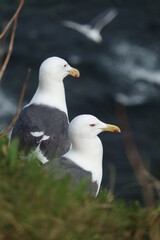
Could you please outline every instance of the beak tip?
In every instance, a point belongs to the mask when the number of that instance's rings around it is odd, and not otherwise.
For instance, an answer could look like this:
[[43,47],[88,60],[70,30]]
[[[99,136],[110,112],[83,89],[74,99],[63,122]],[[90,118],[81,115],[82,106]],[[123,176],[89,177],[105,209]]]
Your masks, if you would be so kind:
[[80,74],[75,74],[74,77],[76,78],[80,77]]
[[74,76],[72,77],[78,78],[80,75],[80,73],[77,69],[73,68],[67,72],[69,73],[67,74]]
[[117,133],[122,131],[118,128],[119,129],[115,129],[114,132]]

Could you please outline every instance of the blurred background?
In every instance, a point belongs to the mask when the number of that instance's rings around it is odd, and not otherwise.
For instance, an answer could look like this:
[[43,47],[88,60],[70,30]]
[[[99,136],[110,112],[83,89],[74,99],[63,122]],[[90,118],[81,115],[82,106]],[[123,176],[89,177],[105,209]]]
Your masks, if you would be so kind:
[[[37,87],[39,67],[43,60],[51,56],[58,56],[68,61],[70,65],[79,69],[81,75],[79,79],[67,77],[64,82],[66,90],[66,96],[70,120],[80,114],[87,113],[92,114],[105,122],[115,124],[121,128],[117,111],[117,106],[120,104],[124,106],[136,145],[140,155],[147,169],[156,177],[160,178],[160,126],[160,16],[160,1],[156,0],[132,0],[128,1],[124,0],[88,0],[82,1],[60,0],[26,0],[19,17],[13,52],[11,59],[3,77],[0,92],[0,128],[3,129],[7,126],[15,113],[22,86],[29,66],[32,71],[23,104],[24,105],[30,101]],[[141,190],[131,167],[129,163],[122,137],[122,134],[114,134],[109,133],[100,135],[104,147],[103,167],[103,179],[102,186],[107,189],[113,188],[115,196],[127,199],[141,199]],[[97,44],[76,31],[62,26],[62,20],[69,20],[81,23],[89,23],[93,18],[112,7],[118,10],[118,14],[114,20],[102,30],[103,44]],[[18,6],[18,1],[14,0],[0,1],[0,31],[12,16]],[[7,36],[0,42],[0,53],[1,65],[3,57],[8,52],[8,44],[10,36],[10,31]]]

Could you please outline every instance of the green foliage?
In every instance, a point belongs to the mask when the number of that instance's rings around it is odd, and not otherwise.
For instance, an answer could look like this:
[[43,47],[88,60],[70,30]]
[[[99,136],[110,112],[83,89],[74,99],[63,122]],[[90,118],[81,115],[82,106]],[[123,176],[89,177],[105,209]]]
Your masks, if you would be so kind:
[[23,157],[18,157],[24,154],[18,152],[18,143],[15,141],[8,147],[6,138],[0,141],[0,240],[7,239],[17,240],[21,239],[26,240],[76,240],[107,240],[120,239],[128,240],[133,239],[137,240],[158,239],[159,234],[160,214],[160,205],[151,209],[144,209],[137,203],[128,206],[124,201],[116,199],[110,194],[102,191],[96,199],[88,195],[85,189],[86,184],[83,182],[75,189],[71,189],[70,184],[70,180],[67,176],[61,180],[56,179],[53,173],[46,173],[43,168],[33,159],[27,160]]

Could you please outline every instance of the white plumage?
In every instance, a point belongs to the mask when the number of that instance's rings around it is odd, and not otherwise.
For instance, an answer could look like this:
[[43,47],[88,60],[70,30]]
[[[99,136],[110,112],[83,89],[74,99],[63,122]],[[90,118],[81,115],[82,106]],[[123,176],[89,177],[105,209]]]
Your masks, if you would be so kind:
[[27,106],[31,104],[41,104],[46,105],[51,107],[55,107],[66,113],[68,116],[68,112],[66,104],[65,94],[63,80],[67,75],[71,75],[75,77],[79,77],[79,73],[77,69],[73,68],[64,60],[58,57],[50,57],[43,62],[40,67],[39,74],[39,84],[36,92],[30,102]]
[[102,30],[104,26],[108,24],[116,17],[118,13],[116,9],[109,9],[102,17],[102,13],[98,18],[98,22],[97,20],[92,27],[92,23],[90,24],[81,24],[71,21],[63,21],[63,25],[67,27],[75,30],[86,36],[89,39],[97,43],[101,43],[103,39],[101,33]]

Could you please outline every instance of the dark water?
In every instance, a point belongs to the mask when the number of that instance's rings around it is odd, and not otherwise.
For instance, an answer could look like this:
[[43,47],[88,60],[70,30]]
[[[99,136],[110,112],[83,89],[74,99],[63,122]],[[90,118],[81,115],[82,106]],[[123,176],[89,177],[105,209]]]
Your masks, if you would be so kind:
[[[3,79],[0,96],[0,123],[2,127],[7,126],[15,111],[20,92],[28,67],[32,67],[32,73],[24,101],[24,104],[30,100],[36,90],[38,73],[39,66],[43,60],[50,56],[58,56],[67,60],[72,66],[77,67],[80,71],[81,75],[80,79],[74,79],[69,77],[65,79],[66,95],[70,119],[82,113],[89,113],[94,115],[103,121],[110,123],[116,124],[120,126],[117,118],[116,107],[118,103],[123,104],[126,109],[134,138],[139,152],[146,166],[149,166],[152,173],[158,178],[160,177],[160,159],[159,161],[160,149],[159,145],[160,139],[160,130],[159,126],[160,122],[160,53],[160,1],[105,1],[99,0],[74,1],[53,1],[27,0],[19,18],[13,54]],[[116,176],[114,189],[115,195],[129,199],[141,198],[140,189],[128,160],[125,150],[121,135],[115,134],[100,134],[104,148],[104,163],[103,186],[110,187],[110,174]],[[104,28],[102,32],[104,41],[102,45],[97,45],[87,39],[78,32],[68,29],[62,26],[61,21],[65,19],[85,23],[89,22],[92,18],[110,7],[115,7],[120,11],[118,15],[112,23]],[[0,1],[0,27],[2,28],[12,15],[16,5],[16,1]],[[3,45],[0,45],[1,51],[5,53],[7,49],[8,36]]]

